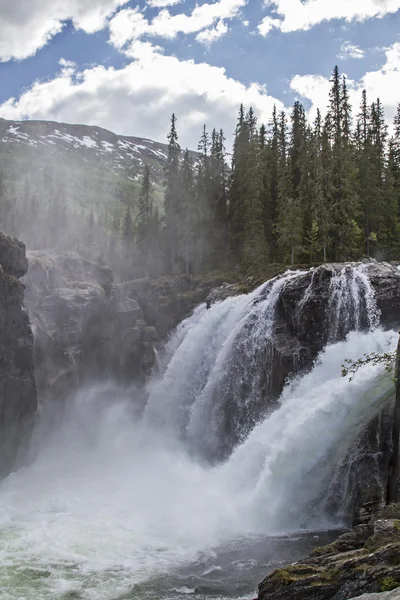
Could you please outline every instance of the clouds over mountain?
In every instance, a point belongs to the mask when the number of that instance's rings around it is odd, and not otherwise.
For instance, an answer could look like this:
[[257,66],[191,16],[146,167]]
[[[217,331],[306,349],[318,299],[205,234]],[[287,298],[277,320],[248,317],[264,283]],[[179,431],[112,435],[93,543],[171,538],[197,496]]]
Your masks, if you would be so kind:
[[179,129],[182,133],[181,143],[195,148],[203,123],[207,122],[210,126],[223,127],[229,133],[234,130],[237,110],[240,101],[253,106],[262,119],[269,119],[274,103],[283,108],[279,100],[268,95],[267,90],[261,85],[254,83],[247,86],[227,75],[224,69],[204,63],[196,63],[190,60],[183,61],[171,56],[165,56],[148,44],[136,41],[130,47],[131,62],[121,69],[108,68],[98,66],[78,72],[69,64],[63,64],[60,73],[50,81],[37,82],[17,99],[11,99],[1,107],[0,113],[4,118],[21,119],[28,117],[34,119],[47,119],[103,126],[116,132],[158,139],[164,139],[172,112],[176,112],[179,117]]
[[[0,60],[24,59],[37,51],[52,39],[69,22],[96,44],[99,37],[90,34],[100,31],[105,49],[120,57],[112,67],[101,61],[71,62],[67,53],[59,56],[60,67],[45,78],[37,79],[33,72],[31,80],[0,104],[0,116],[13,119],[31,118],[95,124],[125,134],[164,139],[172,111],[178,115],[182,145],[196,147],[202,124],[225,128],[230,143],[239,104],[253,105],[260,119],[268,121],[274,102],[280,110],[290,105],[295,97],[305,100],[314,115],[317,106],[326,107],[329,82],[327,75],[335,60],[343,61],[342,69],[349,75],[351,93],[356,104],[361,90],[365,85],[372,101],[379,93],[390,119],[399,100],[400,44],[391,40],[383,53],[364,48],[360,35],[352,38],[352,24],[399,16],[400,0],[338,0],[332,4],[324,0],[268,0],[264,3],[245,0],[141,0],[137,3],[130,0],[25,0],[0,0]],[[308,43],[318,28],[313,26],[324,24],[335,31],[330,48],[333,61],[322,69],[312,53],[307,53]],[[291,49],[291,31],[297,45],[283,57],[284,45]],[[246,52],[242,61],[230,57],[240,56],[241,47]],[[299,70],[298,55],[305,57]],[[253,66],[262,65],[257,73]],[[40,51],[34,60],[40,62]],[[74,44],[73,31],[70,44]]]

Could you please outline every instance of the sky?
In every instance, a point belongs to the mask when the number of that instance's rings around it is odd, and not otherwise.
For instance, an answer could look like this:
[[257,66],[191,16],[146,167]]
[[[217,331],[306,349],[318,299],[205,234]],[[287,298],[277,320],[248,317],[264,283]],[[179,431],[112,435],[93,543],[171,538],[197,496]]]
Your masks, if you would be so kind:
[[223,128],[229,145],[233,135],[240,103],[254,108],[260,122],[269,122],[274,103],[279,110],[289,109],[295,100],[303,102],[312,120],[318,107],[324,112],[327,105],[330,75],[336,63],[347,77],[356,114],[362,89],[366,89],[371,102],[379,96],[385,108],[387,122],[391,123],[400,99],[400,0],[139,0],[0,0],[0,116],[9,119],[41,119],[101,126],[122,135],[131,135],[165,141],[172,112],[177,113],[180,144],[195,149],[204,123],[209,128]]

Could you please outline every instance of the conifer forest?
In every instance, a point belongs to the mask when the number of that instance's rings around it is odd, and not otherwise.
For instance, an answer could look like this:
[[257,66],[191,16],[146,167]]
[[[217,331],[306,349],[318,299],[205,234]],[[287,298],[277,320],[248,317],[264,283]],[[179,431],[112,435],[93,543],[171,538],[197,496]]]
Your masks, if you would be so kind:
[[[245,274],[261,273],[268,264],[291,265],[353,260],[368,257],[384,260],[398,259],[400,255],[399,215],[400,197],[400,104],[391,129],[387,126],[381,100],[368,97],[364,90],[360,106],[351,106],[346,78],[335,67],[331,77],[331,87],[326,110],[319,112],[312,123],[303,105],[297,100],[290,111],[278,112],[275,107],[267,124],[259,122],[252,107],[240,106],[231,154],[226,152],[226,133],[216,127],[210,131],[204,126],[196,153],[180,147],[179,140],[179,116],[172,115],[168,137],[168,154],[162,179],[163,201],[156,197],[152,165],[144,164],[135,188],[118,194],[117,200],[103,209],[84,211],[75,216],[66,241],[69,248],[81,249],[70,240],[85,237],[85,251],[92,258],[119,267],[121,279],[184,273],[195,275],[218,270],[238,269]],[[3,164],[0,179],[1,208],[0,217],[8,233],[18,235],[22,232],[13,229],[13,222],[23,222],[22,218],[15,219],[16,208],[5,183],[7,172]],[[54,246],[61,238],[60,223],[72,223],[66,204],[59,199],[48,202],[44,218],[55,235]],[[31,213],[38,215],[44,208],[36,196]]]

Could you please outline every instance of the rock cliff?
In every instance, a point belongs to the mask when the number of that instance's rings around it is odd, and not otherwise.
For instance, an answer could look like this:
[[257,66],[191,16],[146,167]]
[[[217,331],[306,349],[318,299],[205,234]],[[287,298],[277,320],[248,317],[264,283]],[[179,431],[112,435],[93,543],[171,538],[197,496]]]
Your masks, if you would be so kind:
[[33,337],[28,316],[23,307],[24,287],[18,279],[27,272],[28,263],[26,257],[24,244],[0,233],[0,476],[7,474],[17,460],[23,444],[28,438],[37,408],[37,400],[34,374],[33,351]]
[[120,287],[113,284],[113,277],[110,269],[85,259],[74,252],[37,251],[28,253],[29,270],[24,279],[26,287],[26,306],[30,316],[35,337],[35,356],[36,376],[40,398],[44,401],[48,399],[62,399],[78,386],[88,381],[113,379],[120,383],[143,382],[147,374],[154,365],[155,355],[154,347],[158,339],[156,331],[143,320],[143,313],[138,303],[122,293]]
[[134,383],[140,386],[153,368],[159,343],[194,307],[205,299],[211,288],[224,282],[222,277],[211,277],[207,279],[197,279],[189,276],[167,277],[154,280],[144,279],[114,284],[112,272],[109,268],[85,259],[75,252],[44,251],[28,252],[29,270],[23,280],[26,287],[25,301],[35,336],[35,355],[36,377],[40,399],[44,402],[50,399],[63,399],[78,386],[88,381],[114,380],[123,385]]

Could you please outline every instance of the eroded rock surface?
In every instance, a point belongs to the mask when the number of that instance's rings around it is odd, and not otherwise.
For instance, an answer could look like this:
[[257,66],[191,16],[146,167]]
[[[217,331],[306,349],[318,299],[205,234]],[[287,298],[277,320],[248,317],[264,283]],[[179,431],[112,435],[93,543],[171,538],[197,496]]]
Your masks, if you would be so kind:
[[34,374],[33,351],[33,337],[28,316],[23,307],[24,287],[18,278],[26,272],[27,264],[24,244],[0,233],[0,476],[7,474],[13,466],[19,455],[23,442],[27,441],[37,408],[37,400]]

